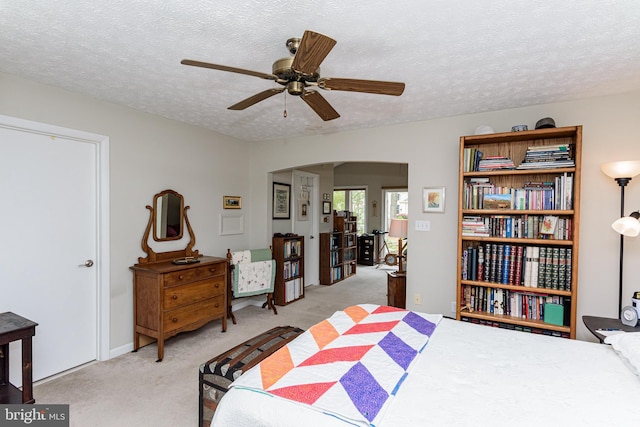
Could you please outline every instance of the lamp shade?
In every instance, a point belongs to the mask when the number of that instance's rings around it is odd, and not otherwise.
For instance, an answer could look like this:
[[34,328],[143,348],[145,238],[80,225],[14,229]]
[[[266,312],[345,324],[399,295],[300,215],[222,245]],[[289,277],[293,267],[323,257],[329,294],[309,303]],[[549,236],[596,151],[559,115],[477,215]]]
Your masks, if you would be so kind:
[[389,237],[396,238],[406,238],[408,230],[408,219],[392,219],[390,223],[389,233]]
[[601,169],[603,173],[612,178],[632,178],[640,174],[640,159],[635,161],[621,161],[611,162],[605,163],[601,165]]
[[626,217],[621,218],[617,220],[612,224],[612,228],[617,232],[625,236],[632,237],[637,237],[640,233],[640,221],[637,219],[640,218],[640,212],[636,211]]

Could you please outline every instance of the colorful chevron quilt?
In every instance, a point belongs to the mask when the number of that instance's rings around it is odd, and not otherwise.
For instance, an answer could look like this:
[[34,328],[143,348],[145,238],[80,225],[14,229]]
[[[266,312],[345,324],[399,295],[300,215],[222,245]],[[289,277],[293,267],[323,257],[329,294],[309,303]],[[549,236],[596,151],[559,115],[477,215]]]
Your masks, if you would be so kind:
[[231,387],[240,387],[268,394],[310,406],[353,425],[374,426],[378,424],[391,400],[408,374],[414,360],[423,351],[441,319],[441,315],[424,314],[386,306],[366,304],[349,307],[315,325],[232,383]]

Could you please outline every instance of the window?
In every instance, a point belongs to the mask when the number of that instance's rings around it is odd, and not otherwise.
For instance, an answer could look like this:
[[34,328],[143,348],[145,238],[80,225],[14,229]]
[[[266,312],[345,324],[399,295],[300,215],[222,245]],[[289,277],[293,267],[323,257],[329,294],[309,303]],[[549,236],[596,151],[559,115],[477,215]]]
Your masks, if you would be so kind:
[[366,233],[366,220],[367,216],[366,207],[366,189],[362,188],[354,188],[352,189],[344,189],[334,190],[333,195],[333,209],[337,211],[346,210],[351,211],[357,218],[357,234],[360,235]]

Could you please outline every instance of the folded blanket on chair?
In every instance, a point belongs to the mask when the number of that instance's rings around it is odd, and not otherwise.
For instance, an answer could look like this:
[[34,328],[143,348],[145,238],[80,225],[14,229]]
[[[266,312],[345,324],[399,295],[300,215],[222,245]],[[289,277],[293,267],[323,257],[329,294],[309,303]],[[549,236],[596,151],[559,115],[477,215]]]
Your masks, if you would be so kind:
[[243,297],[268,293],[273,292],[275,277],[275,260],[271,259],[272,257],[270,249],[261,249],[257,250],[232,252],[232,262],[235,266],[232,275],[232,287],[234,297]]

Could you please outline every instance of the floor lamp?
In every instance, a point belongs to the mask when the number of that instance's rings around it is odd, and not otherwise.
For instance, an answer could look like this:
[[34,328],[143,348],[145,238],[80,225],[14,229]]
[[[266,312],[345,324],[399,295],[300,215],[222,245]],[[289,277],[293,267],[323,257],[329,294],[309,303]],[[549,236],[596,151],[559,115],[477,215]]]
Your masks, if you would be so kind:
[[403,239],[407,239],[408,225],[408,219],[392,219],[390,223],[389,232],[389,238],[398,238],[398,256],[397,254],[398,262],[398,274],[404,274],[405,272],[403,265],[404,251],[407,243],[403,244]]
[[[633,225],[628,229],[629,221],[620,221],[626,220],[624,210],[625,196],[624,189],[631,179],[640,174],[640,161],[619,161],[601,164],[601,171],[616,181],[620,187],[621,195],[621,199],[620,218],[612,224],[613,229],[620,234],[619,267],[619,276],[618,317],[622,310],[623,274],[623,261],[624,239],[625,235],[633,236]],[[636,236],[640,230],[638,226],[638,232],[635,233]],[[636,221],[639,226],[640,222]]]

